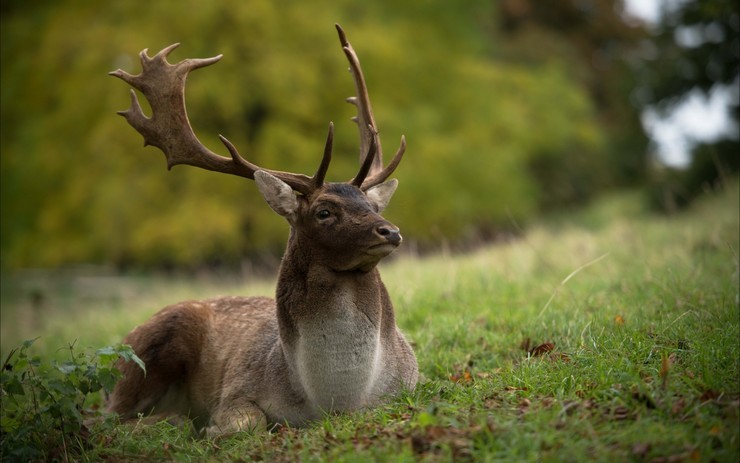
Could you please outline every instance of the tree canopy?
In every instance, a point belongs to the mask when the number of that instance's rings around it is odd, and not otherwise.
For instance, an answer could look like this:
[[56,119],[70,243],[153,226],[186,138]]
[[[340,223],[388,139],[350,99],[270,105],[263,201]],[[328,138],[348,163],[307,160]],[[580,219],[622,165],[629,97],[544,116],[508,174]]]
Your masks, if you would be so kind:
[[738,125],[740,121],[740,3],[733,0],[696,0],[679,3],[672,8],[664,8],[662,17],[651,35],[645,40],[635,65],[636,87],[634,92],[636,103],[640,108],[649,108],[664,117],[693,95],[709,96],[718,89],[727,95],[726,104],[727,113],[735,129],[721,134],[716,140],[704,141],[693,140],[689,166],[685,169],[661,169],[656,172],[651,186],[655,205],[663,209],[670,210],[686,204],[709,187],[721,182],[731,175],[736,175],[740,169],[740,133]]
[[336,123],[335,154],[328,181],[350,179],[357,166],[357,129],[350,120],[354,109],[343,101],[355,91],[332,24],[342,23],[362,62],[383,142],[391,153],[403,133],[408,141],[407,154],[396,175],[401,186],[385,215],[421,245],[462,240],[507,229],[513,221],[524,222],[542,210],[582,201],[606,187],[628,183],[644,175],[646,140],[629,97],[634,77],[628,66],[631,52],[646,32],[621,20],[621,1],[507,2],[456,1],[358,2],[349,1],[279,2],[268,0],[106,2],[67,0],[58,2],[2,3],[1,251],[3,267],[50,267],[92,262],[136,266],[232,264],[252,255],[280,253],[288,226],[263,203],[252,182],[183,166],[166,173],[164,157],[155,147],[142,148],[142,138],[115,113],[130,105],[126,85],[105,75],[116,68],[139,73],[138,52],[147,47],[151,54],[174,42],[182,42],[169,61],[223,54],[221,62],[190,75],[186,94],[190,119],[199,138],[211,149],[225,155],[216,135],[225,134],[247,158],[267,168],[313,173],[319,160],[329,120]]

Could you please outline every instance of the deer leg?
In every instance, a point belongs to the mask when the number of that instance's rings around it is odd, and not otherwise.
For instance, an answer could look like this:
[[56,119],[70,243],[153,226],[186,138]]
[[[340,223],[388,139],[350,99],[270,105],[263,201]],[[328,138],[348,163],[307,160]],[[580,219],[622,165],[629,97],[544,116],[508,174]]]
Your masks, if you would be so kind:
[[134,362],[126,362],[120,361],[118,368],[123,373],[123,377],[116,385],[113,392],[108,398],[107,411],[119,414],[123,421],[134,419],[140,414],[147,415],[151,413],[158,402],[167,392],[169,384],[161,375],[151,374],[147,376]]
[[133,362],[126,362],[120,359],[118,366],[124,376],[116,385],[108,401],[107,409],[120,415],[123,420],[135,418],[140,414],[189,414],[191,408],[185,386],[199,363],[202,346],[206,338],[212,311],[200,303],[183,303],[163,309],[147,322],[134,330],[124,339],[124,343],[130,345],[145,364],[146,372]]
[[228,401],[222,402],[211,416],[210,423],[208,427],[204,429],[205,435],[211,438],[231,434],[238,432],[250,432],[258,429],[262,429],[266,428],[267,421],[264,412],[253,402],[243,399],[236,399]]

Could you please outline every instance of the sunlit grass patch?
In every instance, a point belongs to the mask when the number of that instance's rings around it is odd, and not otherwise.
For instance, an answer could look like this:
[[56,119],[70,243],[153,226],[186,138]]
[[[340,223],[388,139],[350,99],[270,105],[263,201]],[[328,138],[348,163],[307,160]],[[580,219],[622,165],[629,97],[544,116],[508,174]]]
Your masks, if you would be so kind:
[[[280,427],[269,433],[242,434],[213,441],[199,438],[193,431],[168,425],[92,428],[97,444],[85,451],[88,459],[262,460],[267,461],[584,461],[736,461],[740,453],[740,312],[738,308],[738,183],[681,215],[652,217],[637,210],[605,222],[594,219],[538,225],[520,239],[462,255],[404,256],[383,265],[381,271],[395,304],[398,323],[415,346],[422,376],[419,385],[382,407],[342,416],[328,416],[304,430]],[[62,300],[59,311],[50,310],[30,329],[22,323],[12,330],[5,321],[33,305],[28,299],[3,299],[3,348],[25,337],[42,335],[41,355],[50,355],[77,337],[83,346],[111,344],[162,306],[183,299],[228,294],[270,294],[271,281],[252,286],[237,281],[141,278],[135,291],[118,300],[80,302],[73,296],[49,295],[48,301]],[[601,218],[626,207],[617,199],[610,199],[606,206],[583,214]]]

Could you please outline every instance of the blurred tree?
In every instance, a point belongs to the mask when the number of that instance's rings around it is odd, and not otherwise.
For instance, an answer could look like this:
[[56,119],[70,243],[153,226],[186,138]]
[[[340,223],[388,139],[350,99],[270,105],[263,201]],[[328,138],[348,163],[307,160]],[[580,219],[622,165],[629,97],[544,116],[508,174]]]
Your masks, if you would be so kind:
[[[651,39],[651,49],[660,51],[651,55],[645,66],[641,67],[640,103],[645,106],[654,104],[659,110],[669,111],[692,91],[699,90],[707,94],[718,85],[736,89],[740,79],[740,3],[733,0],[696,0],[688,2],[681,2],[677,8],[664,8],[662,17]],[[736,93],[734,99],[728,102],[730,114],[737,121],[740,116],[740,103]]]
[[703,194],[721,188],[733,176],[737,176],[740,171],[740,158],[737,140],[725,139],[716,142],[708,143],[699,143],[693,148],[690,164],[685,168],[673,168],[664,166],[656,170],[653,181],[648,190],[648,197],[650,206],[661,211],[671,213],[689,205],[693,199]]
[[740,154],[740,140],[737,128],[740,121],[740,3],[734,0],[697,0],[688,2],[682,2],[672,8],[664,7],[662,17],[653,35],[645,46],[654,52],[647,54],[638,69],[640,84],[637,90],[641,107],[654,109],[664,116],[671,112],[694,92],[699,92],[705,96],[718,89],[728,90],[727,110],[736,130],[725,134],[714,141],[695,144],[692,150],[690,165],[684,170],[660,169],[655,172],[656,179],[652,196],[656,205],[665,210],[688,204],[691,199],[708,188],[715,186],[718,180],[737,174]]
[[497,32],[499,12],[492,3],[473,0],[447,1],[367,2],[317,0],[313,2],[157,0],[148,3],[145,13],[138,2],[67,0],[20,7],[18,2],[3,3],[0,46],[2,61],[0,247],[3,267],[60,266],[81,263],[113,263],[120,266],[188,267],[215,264],[237,265],[242,258],[281,253],[288,227],[263,204],[252,182],[182,166],[167,174],[161,152],[141,146],[141,137],[114,113],[130,104],[125,84],[105,76],[117,67],[136,74],[141,68],[135,53],[147,46],[152,54],[172,42],[183,42],[169,60],[225,54],[218,64],[190,75],[187,91],[189,116],[197,134],[206,145],[223,154],[216,134],[225,134],[245,156],[264,167],[311,173],[317,166],[329,120],[336,122],[335,156],[328,180],[350,179],[357,167],[357,132],[350,119],[355,109],[343,102],[354,90],[332,24],[342,23],[361,57],[386,151],[393,152],[402,132],[408,139],[408,153],[397,175],[402,185],[386,214],[404,230],[404,235],[424,243],[472,239],[534,216],[541,206],[583,198],[615,178],[612,150],[615,129],[626,125],[627,118],[604,116],[613,86],[604,83],[604,104],[593,93],[609,73],[596,77],[579,50],[553,26],[532,28],[511,41]]
[[[508,44],[497,57],[506,61],[520,62],[524,56],[534,67],[543,62],[562,60],[566,65],[570,76],[586,88],[595,110],[599,126],[606,138],[604,149],[599,152],[585,152],[581,146],[573,145],[567,155],[560,156],[547,150],[542,152],[531,161],[530,168],[545,192],[542,197],[546,207],[571,202],[581,202],[603,189],[618,186],[641,184],[645,179],[647,168],[647,139],[641,125],[638,112],[629,100],[635,84],[635,72],[630,66],[633,56],[648,33],[643,27],[625,21],[623,0],[504,0],[499,3],[502,41]],[[560,104],[556,98],[552,104]]]

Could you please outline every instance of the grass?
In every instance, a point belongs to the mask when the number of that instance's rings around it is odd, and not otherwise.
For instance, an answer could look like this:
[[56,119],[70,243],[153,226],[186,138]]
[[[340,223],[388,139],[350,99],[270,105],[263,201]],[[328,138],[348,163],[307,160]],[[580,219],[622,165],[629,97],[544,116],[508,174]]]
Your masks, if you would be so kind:
[[[305,429],[282,428],[272,433],[245,434],[213,441],[198,439],[188,430],[161,423],[153,426],[100,424],[92,428],[80,460],[273,461],[644,461],[649,462],[738,461],[740,455],[740,320],[738,282],[738,182],[702,200],[685,213],[668,217],[647,215],[630,194],[606,198],[585,211],[531,228],[524,238],[464,255],[404,256],[383,265],[382,273],[395,304],[398,322],[414,343],[423,377],[418,387],[385,406],[349,415],[328,417]],[[73,339],[79,347],[111,344],[164,305],[184,299],[226,294],[271,294],[271,282],[244,285],[237,278],[169,278],[98,276],[91,280],[75,275],[60,279],[34,274],[2,278],[2,356],[24,339],[42,335],[34,346],[42,356],[53,356]]]

